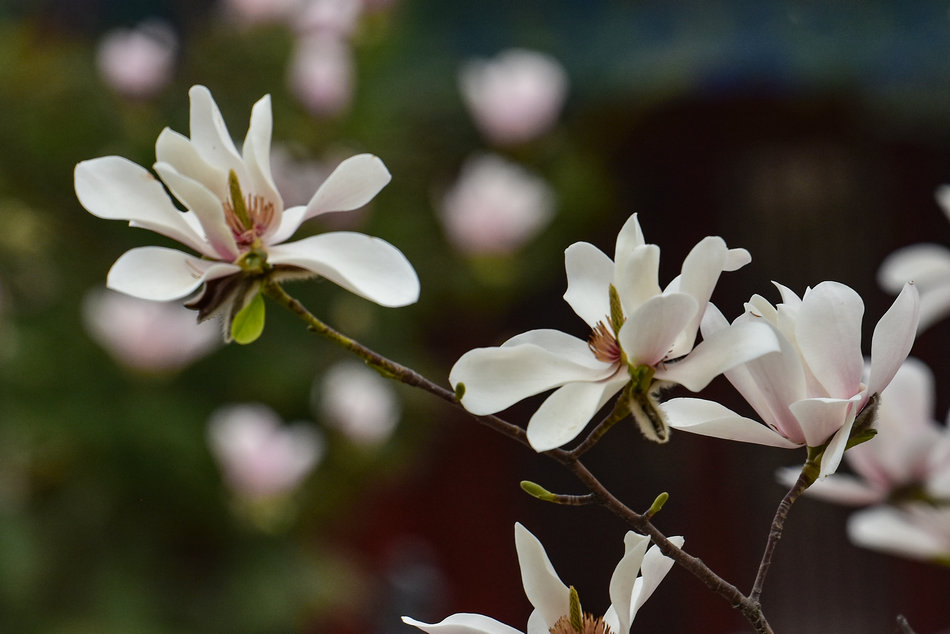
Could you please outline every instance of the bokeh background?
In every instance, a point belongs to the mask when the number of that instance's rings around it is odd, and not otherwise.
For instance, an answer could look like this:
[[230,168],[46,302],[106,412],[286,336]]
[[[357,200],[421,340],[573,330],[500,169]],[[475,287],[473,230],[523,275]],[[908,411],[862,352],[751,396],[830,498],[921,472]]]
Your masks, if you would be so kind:
[[[394,179],[365,211],[315,219],[304,232],[349,228],[396,243],[416,267],[423,285],[419,303],[406,309],[382,309],[326,283],[297,283],[288,289],[331,325],[442,383],[459,354],[538,326],[587,335],[564,301],[563,248],[584,239],[611,253],[617,229],[636,210],[648,240],[663,247],[662,281],[672,279],[691,246],[708,234],[752,251],[753,264],[723,277],[713,299],[732,318],[753,292],[777,300],[770,279],[799,291],[827,278],[854,286],[866,300],[865,341],[891,299],[876,286],[876,269],[888,252],[916,241],[950,244],[950,228],[933,199],[934,188],[950,181],[950,5],[944,2],[653,2],[368,0],[349,18],[343,2],[305,19],[285,2],[50,0],[4,1],[0,13],[0,632],[408,632],[399,615],[434,621],[456,611],[479,612],[523,628],[530,608],[521,590],[511,527],[520,520],[544,542],[563,580],[577,587],[591,612],[606,609],[608,579],[622,551],[623,525],[600,509],[553,507],[526,497],[517,486],[525,478],[566,494],[580,491],[551,461],[506,441],[433,397],[394,385],[400,422],[365,436],[333,420],[322,380],[346,355],[271,305],[265,334],[253,346],[223,345],[160,368],[135,354],[150,345],[175,350],[177,339],[158,339],[166,318],[149,324],[120,349],[104,348],[89,321],[89,294],[102,287],[110,264],[125,250],[162,239],[87,214],[74,198],[71,169],[80,160],[114,153],[151,166],[155,139],[165,125],[187,133],[187,89],[196,82],[210,87],[236,140],[242,139],[253,102],[271,94],[284,197],[306,200],[335,162],[354,153],[370,151],[384,159]],[[688,549],[742,589],[750,588],[772,514],[783,494],[773,471],[804,458],[796,453],[675,434],[668,446],[649,446],[629,424],[618,428],[590,455],[592,468],[633,509],[646,509],[660,490],[672,496],[656,522],[665,533],[686,535]],[[892,632],[899,612],[922,634],[950,628],[950,571],[858,549],[845,538],[846,510],[804,498],[793,510],[764,594],[766,613],[780,632]],[[566,99],[553,122],[529,138],[513,140],[487,134],[462,97],[458,72],[468,62],[514,47],[540,51],[559,61],[567,79]],[[224,406],[263,403],[282,421],[303,421],[321,442],[317,465],[279,495],[255,496],[235,485],[209,441],[208,421]],[[445,200],[469,159],[497,155],[542,182],[553,214],[501,251],[466,244],[447,230]],[[675,568],[636,618],[634,632],[747,632],[742,619],[691,576]],[[111,76],[104,65],[104,38],[143,23],[169,61],[134,68],[131,80]],[[928,329],[914,348],[945,387],[950,379],[950,324]],[[744,411],[724,380],[716,380],[708,394]],[[318,59],[296,82],[294,69],[309,45]],[[523,425],[535,400],[506,413]],[[126,318],[106,317],[105,331],[120,331]],[[131,66],[141,53],[126,48],[117,58]],[[950,402],[945,390],[934,415],[942,420]]]

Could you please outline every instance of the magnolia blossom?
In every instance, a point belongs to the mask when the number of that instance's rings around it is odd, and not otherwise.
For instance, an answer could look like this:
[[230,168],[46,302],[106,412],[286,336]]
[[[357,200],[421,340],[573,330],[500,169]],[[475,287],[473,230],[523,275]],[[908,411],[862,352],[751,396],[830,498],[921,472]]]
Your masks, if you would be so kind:
[[317,32],[342,38],[347,38],[351,36],[356,28],[363,10],[363,0],[307,0],[305,4],[301,7],[295,20],[294,26],[300,33],[313,33]]
[[400,408],[394,391],[390,383],[364,364],[357,361],[345,361],[337,364],[329,369],[318,386],[319,409],[328,424],[339,429],[356,443],[367,445],[377,444],[390,436],[399,420]]
[[117,29],[106,34],[98,46],[97,63],[99,71],[106,83],[118,93],[133,98],[148,98],[159,92],[171,79],[177,48],[177,39],[174,32],[166,23],[151,19],[132,29]]
[[527,430],[528,439],[537,452],[555,448],[573,440],[607,401],[629,384],[637,384],[629,405],[644,433],[652,439],[665,442],[667,430],[652,399],[657,387],[675,382],[697,392],[724,370],[778,348],[770,328],[753,322],[722,330],[694,347],[697,331],[720,272],[737,270],[752,259],[744,249],[729,249],[720,237],[706,237],[694,247],[683,262],[682,273],[663,290],[658,284],[659,246],[646,243],[635,214],[625,224],[617,238],[614,261],[590,243],[578,242],[565,251],[568,286],[564,299],[592,330],[588,341],[555,330],[541,329],[517,335],[496,348],[480,348],[468,352],[455,363],[449,378],[466,409],[478,416],[498,412],[529,396],[557,388],[531,417]]
[[[917,325],[919,301],[916,289],[909,283],[875,327],[871,347],[870,373],[867,383],[862,382],[864,363],[861,350],[861,325],[864,307],[861,297],[851,288],[836,282],[822,282],[799,298],[794,292],[776,283],[784,302],[774,306],[757,294],[746,305],[746,312],[732,324],[767,323],[778,339],[781,352],[757,358],[723,373],[757,412],[765,424],[743,417],[715,402],[690,398],[672,399],[662,405],[674,428],[710,436],[787,448],[826,446],[821,462],[821,476],[829,475],[837,469],[851,434],[855,419],[873,395],[878,394],[887,386],[910,351]],[[703,336],[714,336],[729,324],[719,311],[710,311],[703,323]]]
[[466,63],[460,71],[459,82],[462,96],[480,130],[491,140],[500,144],[512,144],[531,140],[549,129],[556,121],[565,98],[568,85],[567,74],[554,58],[541,53],[522,49],[512,49],[500,53],[494,60],[477,60]]
[[[630,531],[624,537],[625,551],[610,580],[609,595],[612,603],[602,618],[597,618],[590,614],[583,615],[585,631],[602,632],[605,625],[611,634],[628,634],[638,610],[651,595],[670,569],[674,561],[661,553],[656,545],[647,550],[650,538]],[[559,578],[540,541],[518,522],[515,526],[515,540],[525,593],[534,608],[527,623],[526,634],[546,634],[550,632],[575,632],[570,623],[570,616],[576,596]],[[404,616],[404,622],[431,634],[518,634],[519,631],[487,616],[460,612],[436,624],[426,624]],[[683,537],[674,537],[669,540],[679,547],[684,543]]]
[[327,116],[338,114],[347,108],[352,100],[355,73],[352,51],[349,43],[336,35],[317,33],[298,38],[289,69],[288,82],[293,93],[312,115]]
[[[845,459],[856,475],[836,474],[813,484],[805,494],[841,504],[865,505],[900,500],[905,497],[940,498],[945,488],[950,495],[950,437],[950,429],[932,419],[935,396],[933,375],[926,365],[913,358],[908,358],[882,393],[875,424],[877,434],[870,440],[854,447],[845,453]],[[787,484],[794,483],[799,469],[791,468],[780,471],[780,479]]]
[[903,557],[932,561],[950,566],[950,506],[935,507],[925,503],[915,503],[899,507],[877,506],[856,512],[849,517],[847,528],[851,541],[857,545]]
[[282,495],[292,491],[319,462],[324,452],[324,441],[312,426],[301,423],[285,426],[276,413],[266,406],[258,404],[224,406],[213,414],[208,425],[208,439],[211,451],[219,464],[228,485],[237,495],[250,499],[262,499]]
[[461,250],[468,253],[511,253],[536,234],[551,220],[554,210],[554,194],[543,179],[530,173],[521,166],[494,155],[484,155],[473,158],[466,162],[457,181],[444,197],[440,209],[442,221],[449,239]]
[[[84,161],[75,168],[75,189],[80,202],[92,214],[102,218],[128,220],[132,226],[146,228],[176,240],[197,252],[197,256],[166,247],[150,246],[135,248],[120,256],[108,274],[107,287],[140,298],[161,301],[181,299],[204,287],[202,295],[190,304],[199,310],[199,319],[224,309],[232,319],[268,277],[319,275],[363,297],[385,306],[404,306],[418,298],[419,281],[411,265],[397,248],[379,239],[352,232],[330,232],[284,244],[305,220],[326,212],[354,210],[366,204],[391,178],[381,160],[369,154],[354,156],[340,164],[305,205],[285,209],[271,175],[269,159],[272,121],[269,97],[265,96],[252,109],[251,120],[241,153],[236,149],[209,90],[201,85],[191,88],[191,138],[165,128],[157,139],[155,168],[161,182],[140,166],[122,157],[110,156]],[[179,211],[165,187],[188,209]]]
[[[886,291],[897,293],[907,281],[913,281],[920,291],[920,318],[919,329],[922,330],[950,314],[950,249],[941,245],[929,243],[922,243],[905,247],[896,251],[887,257],[882,264],[878,274],[879,282]],[[943,185],[936,190],[936,200],[946,216],[950,219],[950,185]]]
[[220,331],[211,323],[195,323],[193,313],[176,303],[143,300],[104,289],[96,289],[86,295],[83,305],[84,324],[90,335],[118,362],[133,369],[147,371],[170,371],[178,369],[209,352],[220,343]]

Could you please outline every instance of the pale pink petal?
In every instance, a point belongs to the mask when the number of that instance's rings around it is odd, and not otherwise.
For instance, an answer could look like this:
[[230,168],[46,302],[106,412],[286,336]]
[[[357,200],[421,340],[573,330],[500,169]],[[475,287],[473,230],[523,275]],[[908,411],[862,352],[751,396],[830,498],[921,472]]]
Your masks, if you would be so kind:
[[[806,490],[806,494],[810,497],[840,504],[855,506],[862,506],[882,502],[886,496],[887,492],[868,485],[866,481],[850,475],[842,474],[834,474],[815,482]],[[801,471],[801,467],[789,467],[778,470],[778,481],[789,489],[795,484]],[[851,455],[855,448],[851,448],[847,456]]]
[[113,265],[107,277],[107,286],[112,289],[138,298],[160,301],[168,301],[185,297],[195,291],[206,281],[230,275],[241,271],[237,266],[203,259],[172,249],[151,246],[132,249],[121,256]]
[[540,541],[521,524],[515,523],[515,539],[521,573],[526,596],[551,628],[560,618],[569,613],[569,590],[559,578]]
[[195,85],[189,90],[190,102],[190,138],[196,149],[205,162],[218,169],[227,172],[233,169],[241,181],[245,181],[244,163],[237,151],[218,107],[208,89],[200,85]]
[[886,257],[878,270],[878,281],[883,289],[892,293],[898,293],[907,282],[913,281],[925,290],[933,286],[943,284],[950,276],[950,249],[942,245],[930,243],[919,243],[898,249]]
[[625,372],[620,372],[605,380],[593,382],[572,382],[562,386],[547,398],[530,419],[527,428],[527,437],[531,445],[536,451],[541,452],[560,447],[574,439],[584,429],[594,416],[630,379]]
[[628,530],[624,538],[625,550],[624,555],[618,563],[610,579],[609,590],[611,605],[616,614],[617,626],[615,631],[625,633],[629,632],[636,608],[633,604],[634,585],[637,580],[645,553],[650,542],[650,538]]
[[[498,412],[525,398],[571,382],[579,381],[590,382],[605,379],[616,371],[612,364],[596,361],[583,341],[578,340],[571,346],[559,344],[557,348],[547,349],[534,343],[528,343],[492,348],[479,348],[466,353],[455,363],[448,377],[451,385],[465,384],[465,392],[462,402],[468,411],[480,415]],[[593,362],[600,365],[592,367]]]
[[919,314],[919,296],[913,284],[909,283],[905,285],[893,304],[877,323],[872,337],[871,352],[871,367],[867,391],[868,395],[879,393],[886,387],[907,357],[914,342]]
[[464,613],[458,613],[450,616],[436,624],[427,624],[403,615],[402,620],[406,624],[414,626],[423,631],[432,634],[521,634],[521,632],[494,619],[483,615]]
[[[926,560],[950,556],[950,543],[937,532],[929,529],[928,525],[919,521],[919,517],[893,507],[879,506],[852,514],[848,521],[848,534],[852,542],[860,546],[900,556]],[[919,514],[928,514],[942,519],[945,525],[950,516],[946,509],[926,509],[922,507],[915,507]]]
[[[282,208],[281,197],[273,180],[270,167],[270,154],[272,131],[272,117],[270,96],[266,95],[253,105],[250,122],[242,149],[242,155],[247,169],[248,183],[241,183],[245,195],[253,194],[259,196],[277,205],[276,212],[280,212]],[[279,223],[275,222],[270,225],[276,229]]]
[[853,289],[836,282],[822,282],[805,294],[799,311],[795,331],[798,346],[802,356],[813,375],[827,391],[826,396],[837,398],[848,398],[859,392],[864,365],[861,349],[861,323],[865,304]]
[[152,174],[140,166],[122,157],[108,156],[80,162],[74,170],[75,191],[80,202],[92,215],[106,219],[126,220],[135,225],[169,237],[205,255],[218,258],[217,253],[188,224],[172,202],[162,185]]
[[591,244],[583,242],[571,244],[565,251],[565,265],[568,283],[564,298],[578,316],[586,322],[592,329],[600,322],[610,323],[610,316],[609,288],[614,278],[614,265],[608,256]]
[[665,413],[672,428],[698,434],[732,440],[785,448],[794,448],[802,446],[785,438],[775,431],[756,421],[741,416],[716,402],[692,398],[675,398],[660,404],[661,410]]
[[657,370],[654,378],[676,382],[695,392],[701,390],[714,378],[725,371],[742,364],[780,350],[778,338],[770,325],[759,321],[738,321],[734,324],[710,335],[681,360],[662,364]]
[[330,232],[309,237],[296,242],[269,247],[268,262],[273,265],[286,265],[302,268],[323,277],[360,296],[383,306],[391,307],[404,306],[415,302],[418,298],[420,288],[418,278],[412,266],[398,249],[384,240],[352,232]]
[[840,464],[846,450],[851,436],[856,416],[855,417],[856,404],[861,399],[857,396],[851,400],[852,408],[847,414],[843,425],[831,437],[826,446],[821,459],[821,467],[819,477],[824,478],[835,473]]
[[805,444],[810,447],[818,447],[824,444],[843,426],[848,423],[849,416],[852,420],[856,414],[854,410],[860,400],[860,394],[851,399],[815,398],[802,399],[789,405],[790,409],[797,419],[805,437]]
[[642,305],[637,311],[629,316],[618,334],[618,340],[630,364],[654,366],[667,356],[676,337],[698,309],[695,299],[686,294],[672,294],[653,297]]

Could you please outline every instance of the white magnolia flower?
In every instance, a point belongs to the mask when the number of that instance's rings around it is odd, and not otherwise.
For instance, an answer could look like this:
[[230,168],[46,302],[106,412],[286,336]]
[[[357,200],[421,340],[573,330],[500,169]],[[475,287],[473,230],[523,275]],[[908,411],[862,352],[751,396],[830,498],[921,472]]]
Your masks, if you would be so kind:
[[266,406],[258,404],[243,404],[222,407],[213,414],[208,425],[208,439],[210,448],[222,471],[226,482],[235,494],[248,499],[260,499],[283,495],[293,490],[319,462],[324,452],[324,441],[312,426],[302,423],[284,425],[277,414]]
[[[161,301],[181,299],[204,287],[201,297],[192,303],[202,319],[219,309],[229,310],[232,318],[267,276],[320,276],[383,306],[402,306],[417,301],[419,280],[403,253],[385,241],[353,232],[330,232],[284,244],[305,220],[326,212],[354,210],[366,204],[391,178],[381,160],[369,154],[354,156],[340,164],[305,205],[285,209],[270,172],[269,158],[272,122],[270,100],[266,95],[252,109],[250,125],[240,154],[236,149],[209,90],[201,85],[191,88],[191,138],[165,128],[157,139],[155,168],[161,182],[135,163],[114,155],[80,162],[75,169],[75,189],[80,202],[92,214],[102,218],[128,220],[131,226],[146,228],[176,240],[197,252],[198,256],[165,247],[150,246],[131,249],[117,260],[108,274],[108,287],[139,298]],[[188,209],[179,211],[165,187]]]
[[[648,550],[649,538],[630,531],[624,538],[625,552],[615,569],[609,585],[611,604],[604,616],[599,619],[589,614],[584,614],[584,623],[590,627],[591,632],[604,630],[593,628],[607,626],[611,634],[628,634],[638,610],[651,595],[670,569],[674,561],[662,554],[655,545]],[[550,632],[575,632],[570,623],[572,592],[559,578],[540,541],[519,523],[515,525],[515,540],[525,593],[534,608],[527,623],[527,634],[546,634]],[[489,617],[476,614],[461,613],[450,616],[436,624],[426,624],[404,616],[404,622],[431,634],[520,634],[518,630]],[[683,537],[674,537],[669,540],[679,547],[684,543]]]
[[97,65],[100,73],[107,84],[119,94],[134,98],[148,98],[159,92],[170,81],[178,45],[176,35],[169,25],[159,20],[149,20],[132,29],[117,29],[106,34],[99,44],[97,52]]
[[514,251],[540,231],[552,218],[554,210],[554,197],[551,189],[544,180],[521,167],[496,155],[481,155],[466,162],[457,181],[443,198],[440,210],[440,216],[448,238],[462,251],[476,254],[495,253],[506,254]]
[[498,412],[529,396],[557,388],[530,419],[527,430],[528,440],[538,452],[558,447],[574,439],[607,401],[629,384],[633,385],[630,407],[647,437],[665,442],[667,431],[650,394],[665,383],[677,383],[697,392],[724,370],[778,348],[770,328],[753,322],[725,329],[694,347],[699,325],[721,271],[735,271],[752,259],[744,249],[729,249],[720,237],[707,237],[697,244],[683,262],[682,273],[663,290],[658,284],[659,246],[645,243],[636,215],[631,216],[618,235],[614,261],[590,243],[578,242],[565,251],[568,286],[564,299],[593,331],[588,341],[551,329],[534,330],[515,336],[496,348],[478,348],[463,355],[452,368],[449,379],[456,390],[464,383],[461,404],[477,416]]
[[859,546],[903,557],[931,561],[950,566],[950,506],[935,507],[925,503],[916,503],[900,507],[878,506],[856,512],[849,517],[847,528],[851,541]]
[[[690,398],[672,399],[662,405],[674,428],[710,436],[787,448],[827,446],[821,461],[821,476],[829,475],[837,469],[851,434],[853,423],[872,395],[879,394],[887,386],[910,351],[915,335],[919,303],[916,289],[909,283],[875,327],[871,347],[870,375],[866,384],[862,382],[864,363],[861,350],[861,325],[864,307],[861,297],[851,288],[836,282],[822,282],[799,298],[794,292],[776,283],[783,300],[776,308],[758,294],[749,300],[744,313],[732,324],[766,323],[772,328],[780,344],[781,352],[760,357],[723,373],[759,415],[765,424],[743,417],[715,402]],[[712,336],[729,325],[719,312],[710,310],[703,324],[703,334]]]
[[180,368],[204,355],[220,344],[220,330],[210,323],[195,324],[193,313],[177,303],[147,301],[103,289],[97,289],[86,294],[83,304],[83,320],[88,333],[118,362],[133,369],[145,371],[172,371]]
[[[920,319],[918,329],[922,330],[950,314],[950,249],[941,245],[930,243],[921,243],[899,249],[885,258],[878,272],[879,282],[884,289],[893,293],[898,293],[906,282],[913,281],[920,291]],[[950,219],[950,185],[943,185],[936,190],[936,200],[946,216]]]
[[370,445],[382,442],[392,434],[400,417],[400,408],[393,386],[378,373],[359,361],[344,361],[333,366],[326,373],[318,387],[319,409],[328,424],[336,427],[356,443]]
[[460,71],[459,80],[462,96],[480,130],[492,141],[502,144],[519,143],[533,139],[553,126],[564,102],[568,85],[567,75],[562,67],[554,58],[538,52],[521,49],[511,49],[500,53],[494,60],[476,60],[466,63]]
[[[913,358],[908,358],[882,393],[874,426],[878,433],[871,439],[848,450],[844,458],[856,475],[835,474],[815,483],[805,493],[813,497],[849,505],[868,505],[923,495],[932,499],[940,496],[943,481],[950,477],[950,428],[932,419],[935,398],[934,377],[925,364]],[[780,470],[780,479],[790,486],[798,476],[798,468]]]

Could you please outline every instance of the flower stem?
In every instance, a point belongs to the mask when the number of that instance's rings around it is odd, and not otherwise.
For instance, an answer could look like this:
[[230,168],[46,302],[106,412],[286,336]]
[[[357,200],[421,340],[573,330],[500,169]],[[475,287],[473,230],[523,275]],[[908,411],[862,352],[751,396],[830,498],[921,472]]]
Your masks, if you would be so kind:
[[792,505],[807,488],[815,482],[820,471],[820,453],[814,456],[812,448],[809,448],[809,455],[796,482],[786,494],[780,503],[773,518],[768,538],[749,599],[757,605],[759,604],[765,580],[772,562],[774,551],[782,535],[785,521]]
[[[596,442],[613,424],[622,419],[619,407],[597,427],[604,429],[598,434],[597,430],[573,451],[554,449],[542,453],[564,466],[588,489],[590,495],[574,496],[559,496],[558,502],[577,505],[596,502],[619,518],[632,528],[651,537],[662,552],[699,579],[708,587],[742,613],[758,634],[774,634],[765,617],[758,602],[746,597],[737,588],[720,577],[701,560],[689,554],[668,540],[664,534],[651,523],[648,517],[635,512],[614,496],[580,461],[580,455]],[[384,376],[424,390],[464,410],[453,392],[431,381],[417,372],[382,356],[325,324],[306,309],[299,301],[292,297],[276,282],[269,280],[263,286],[263,293],[298,316],[314,331],[355,354]],[[530,448],[525,430],[494,415],[478,416],[465,412],[490,428]],[[585,447],[583,451],[578,452],[579,447]]]

